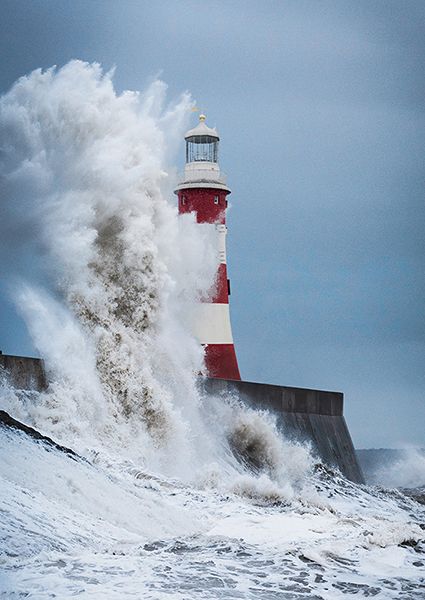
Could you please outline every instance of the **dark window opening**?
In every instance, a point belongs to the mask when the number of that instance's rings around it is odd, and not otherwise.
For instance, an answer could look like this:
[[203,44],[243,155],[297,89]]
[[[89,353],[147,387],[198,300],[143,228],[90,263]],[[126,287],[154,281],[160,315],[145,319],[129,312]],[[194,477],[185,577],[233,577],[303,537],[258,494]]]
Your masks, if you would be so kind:
[[231,292],[230,285],[230,279],[227,279],[227,282],[228,294],[230,297]]

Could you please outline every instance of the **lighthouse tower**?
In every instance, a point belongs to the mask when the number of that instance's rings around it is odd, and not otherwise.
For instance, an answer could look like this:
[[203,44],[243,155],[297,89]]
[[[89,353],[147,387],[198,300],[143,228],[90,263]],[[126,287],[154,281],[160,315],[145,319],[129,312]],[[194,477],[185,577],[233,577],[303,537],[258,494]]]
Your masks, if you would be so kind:
[[206,301],[201,303],[195,316],[194,333],[205,349],[205,365],[209,376],[219,378],[241,380],[232,335],[229,308],[230,282],[227,276],[226,255],[226,236],[227,232],[226,221],[227,196],[230,192],[218,164],[218,155],[219,135],[215,128],[211,128],[206,125],[204,115],[200,115],[198,125],[186,133],[186,163],[183,177],[175,191],[178,197],[179,214],[194,212],[198,223],[214,224],[217,230],[219,265],[213,295]]

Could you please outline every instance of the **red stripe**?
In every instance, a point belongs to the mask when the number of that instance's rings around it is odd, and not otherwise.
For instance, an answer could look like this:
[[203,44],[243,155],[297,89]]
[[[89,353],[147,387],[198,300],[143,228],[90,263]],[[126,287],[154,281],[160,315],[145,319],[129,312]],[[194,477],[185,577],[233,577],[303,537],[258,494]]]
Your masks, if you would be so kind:
[[235,350],[233,344],[210,344],[205,347],[205,363],[209,377],[228,379],[241,380]]
[[178,191],[178,206],[180,214],[195,212],[198,223],[214,223],[225,224],[225,212],[227,205],[226,196],[229,192],[222,190],[211,188],[189,188]]
[[216,279],[216,290],[212,302],[217,303],[229,304],[228,286],[227,279],[227,269],[226,264],[221,263],[218,268]]
[[227,269],[226,264],[221,263],[218,268],[215,281],[214,286],[210,289],[207,297],[202,299],[203,302],[211,303],[215,303],[228,304],[229,302],[228,286],[227,277]]

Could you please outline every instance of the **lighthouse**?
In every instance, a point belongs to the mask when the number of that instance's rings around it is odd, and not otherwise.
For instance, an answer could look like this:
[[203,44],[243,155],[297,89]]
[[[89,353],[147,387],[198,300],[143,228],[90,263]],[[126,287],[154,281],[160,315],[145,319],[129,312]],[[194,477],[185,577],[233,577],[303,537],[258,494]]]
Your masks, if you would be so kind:
[[214,225],[217,231],[217,251],[219,262],[215,283],[210,297],[198,305],[193,320],[194,335],[205,348],[205,364],[208,376],[218,378],[240,380],[240,375],[232,335],[229,307],[230,283],[227,273],[226,254],[226,237],[227,233],[226,220],[227,196],[231,192],[226,183],[226,177],[221,173],[218,161],[219,136],[216,129],[207,126],[205,115],[200,115],[198,125],[186,133],[186,162],[183,176],[175,191],[178,197],[178,208],[180,214],[195,212],[197,223],[206,223]]

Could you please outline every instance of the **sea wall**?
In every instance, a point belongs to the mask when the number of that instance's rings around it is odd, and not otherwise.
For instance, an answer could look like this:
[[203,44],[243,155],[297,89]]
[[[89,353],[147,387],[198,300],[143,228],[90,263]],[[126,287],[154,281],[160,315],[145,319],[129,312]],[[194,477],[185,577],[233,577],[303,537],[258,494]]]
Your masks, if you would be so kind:
[[[313,451],[329,466],[336,467],[350,480],[361,483],[364,481],[356,456],[352,442],[343,414],[343,393],[281,386],[250,382],[208,378],[200,382],[208,394],[215,395],[233,395],[249,406],[269,411],[275,415],[278,428],[287,439],[299,441],[307,441],[311,446]],[[41,391],[46,388],[47,384],[43,361],[40,359],[0,354],[0,365],[6,372],[8,379],[16,388]]]
[[47,384],[43,361],[37,358],[6,355],[0,353],[0,369],[4,369],[7,378],[13,386],[19,389],[40,391],[46,388]]
[[338,392],[332,392],[241,381],[234,381],[218,379],[208,379],[203,384],[209,393],[217,395],[233,394],[249,406],[269,411],[276,417],[277,427],[287,439],[306,442],[310,444],[314,453],[318,455],[327,465],[338,468],[349,479],[358,483],[364,483],[363,475],[359,465],[349,431],[343,416],[343,394]]

